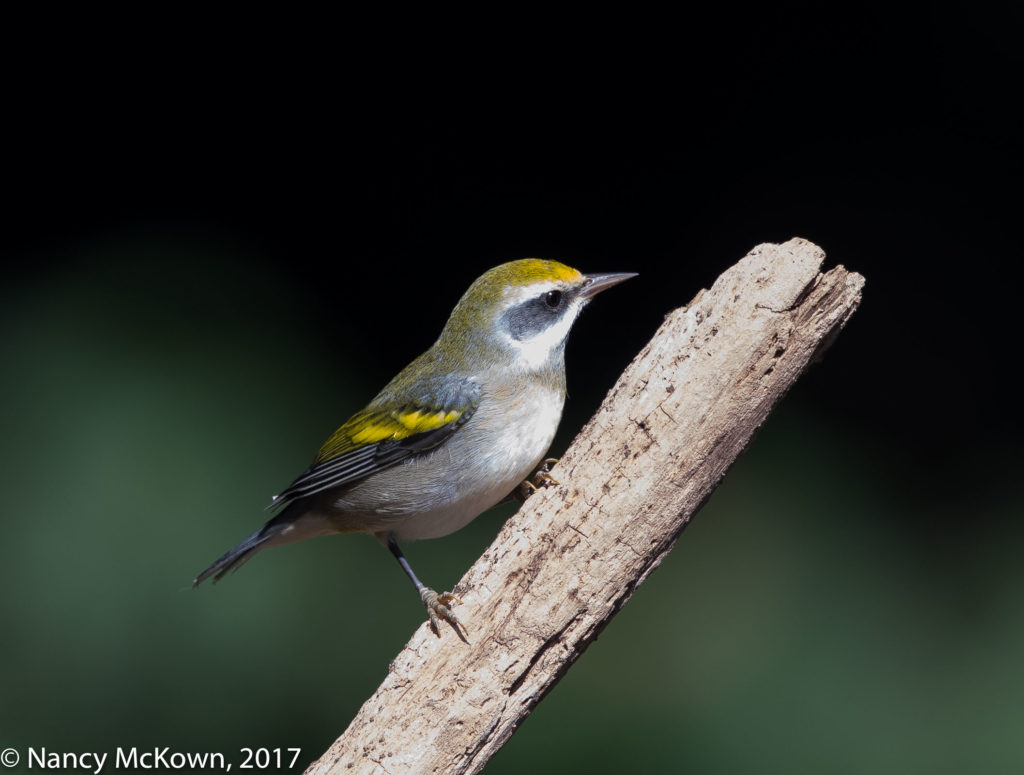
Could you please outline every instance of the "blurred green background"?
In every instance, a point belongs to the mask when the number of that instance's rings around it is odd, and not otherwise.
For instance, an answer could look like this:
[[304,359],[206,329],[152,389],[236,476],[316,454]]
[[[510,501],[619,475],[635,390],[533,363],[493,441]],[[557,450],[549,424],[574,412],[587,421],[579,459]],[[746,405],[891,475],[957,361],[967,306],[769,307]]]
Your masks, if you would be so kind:
[[[189,588],[195,574],[263,523],[267,500],[304,469],[322,440],[433,339],[468,282],[491,265],[528,254],[555,257],[588,271],[639,271],[641,277],[595,302],[578,324],[568,350],[570,400],[554,453],[563,449],[662,319],[757,243],[804,236],[868,280],[863,306],[827,355],[788,396],[662,565],[488,767],[488,773],[654,772],[1007,773],[1024,769],[1024,643],[1018,387],[1000,364],[1019,350],[1016,304],[1021,140],[1009,113],[1009,74],[1021,64],[1012,36],[1019,17],[860,10],[854,17],[791,6],[740,18],[693,21],[700,41],[602,60],[596,45],[581,72],[568,51],[532,71],[501,68],[499,51],[478,74],[489,87],[403,70],[355,80],[336,55],[311,53],[278,81],[283,59],[251,57],[245,77],[155,68],[98,94],[88,74],[29,84],[7,162],[6,272],[0,291],[0,407],[3,538],[0,542],[0,748],[111,752],[119,746],[233,753],[242,747],[300,747],[303,767],[325,750],[385,675],[424,612],[394,560],[368,536],[329,537],[264,553],[216,587]],[[489,543],[509,511],[494,510],[452,536],[405,547],[420,576],[439,589],[452,586]],[[295,85],[317,63],[336,78]],[[480,57],[495,45],[491,39],[465,41]],[[739,60],[714,58],[717,45],[743,53]],[[346,98],[327,107],[316,100],[327,89]]]

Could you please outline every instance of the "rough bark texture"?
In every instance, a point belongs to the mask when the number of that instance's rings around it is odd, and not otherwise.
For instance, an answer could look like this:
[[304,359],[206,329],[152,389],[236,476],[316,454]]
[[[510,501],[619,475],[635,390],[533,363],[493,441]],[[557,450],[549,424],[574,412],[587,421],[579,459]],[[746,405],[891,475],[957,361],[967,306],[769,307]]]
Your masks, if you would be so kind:
[[552,473],[563,484],[537,492],[504,526],[499,535],[455,589],[465,603],[456,612],[469,629],[471,645],[465,646],[447,629],[439,639],[422,625],[392,664],[390,673],[342,735],[307,773],[477,773],[669,552],[683,528],[708,497],[773,407],[805,369],[835,337],[859,304],[864,278],[839,266],[822,275],[823,250],[798,238],[783,245],[759,245],[689,305],[670,314],[652,340],[632,362]]

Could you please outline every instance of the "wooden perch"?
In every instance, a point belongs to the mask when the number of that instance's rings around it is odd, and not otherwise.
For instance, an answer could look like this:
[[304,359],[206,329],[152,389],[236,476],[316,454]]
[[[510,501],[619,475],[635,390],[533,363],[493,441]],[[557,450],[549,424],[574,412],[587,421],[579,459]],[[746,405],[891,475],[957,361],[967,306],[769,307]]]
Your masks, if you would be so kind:
[[540,490],[506,523],[495,540],[455,588],[464,603],[457,612],[469,629],[471,645],[466,647],[449,631],[440,639],[422,625],[391,665],[390,673],[341,736],[307,773],[478,773],[669,552],[686,524],[709,496],[770,411],[810,363],[830,344],[859,304],[864,278],[839,266],[822,275],[823,250],[805,240],[793,239],[783,245],[760,244],[687,307],[672,312],[644,350],[636,357],[552,472],[561,485]]

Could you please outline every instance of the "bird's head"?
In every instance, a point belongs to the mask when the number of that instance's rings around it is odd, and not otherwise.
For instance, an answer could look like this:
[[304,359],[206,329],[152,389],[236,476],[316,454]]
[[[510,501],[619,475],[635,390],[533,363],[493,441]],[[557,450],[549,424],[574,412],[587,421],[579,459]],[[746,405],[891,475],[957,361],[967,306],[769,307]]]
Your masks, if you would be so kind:
[[585,274],[557,261],[531,258],[509,262],[490,269],[472,283],[453,311],[436,345],[446,359],[468,365],[467,360],[483,365],[508,364],[528,372],[538,372],[553,368],[563,368],[565,343],[569,332],[583,307],[598,293],[636,275],[632,273]]

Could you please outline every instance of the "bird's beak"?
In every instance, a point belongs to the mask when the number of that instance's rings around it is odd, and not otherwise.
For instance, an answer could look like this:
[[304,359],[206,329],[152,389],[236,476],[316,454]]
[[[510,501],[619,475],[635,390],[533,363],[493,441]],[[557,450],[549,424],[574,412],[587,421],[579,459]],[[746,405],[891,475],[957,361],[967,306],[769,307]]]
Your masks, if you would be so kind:
[[584,284],[580,292],[580,296],[585,299],[590,299],[598,293],[633,277],[637,276],[637,273],[602,273],[598,274],[590,274],[584,276]]

